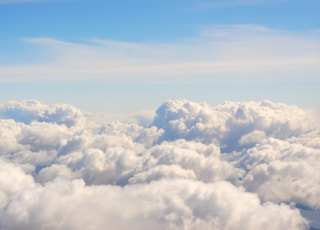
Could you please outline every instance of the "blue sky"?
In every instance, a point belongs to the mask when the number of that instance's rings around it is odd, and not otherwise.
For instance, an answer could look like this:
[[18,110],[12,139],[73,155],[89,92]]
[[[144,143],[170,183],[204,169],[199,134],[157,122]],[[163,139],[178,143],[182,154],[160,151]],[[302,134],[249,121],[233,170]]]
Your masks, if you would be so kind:
[[71,103],[86,111],[113,112],[131,112],[136,110],[157,108],[164,100],[184,98],[216,104],[226,100],[261,100],[266,99],[293,104],[320,111],[319,98],[320,75],[320,0],[231,0],[223,1],[181,0],[161,1],[131,0],[108,1],[96,0],[0,0],[0,102],[11,100],[36,99],[46,103]]

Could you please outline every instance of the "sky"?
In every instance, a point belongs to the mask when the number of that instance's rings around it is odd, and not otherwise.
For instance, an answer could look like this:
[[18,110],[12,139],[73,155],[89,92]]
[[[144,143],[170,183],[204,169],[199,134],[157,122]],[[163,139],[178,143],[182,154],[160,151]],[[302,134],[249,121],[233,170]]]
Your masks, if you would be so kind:
[[320,0],[161,0],[116,0],[0,0],[0,229],[44,229],[53,230],[94,229],[170,229],[212,229],[237,230],[240,226],[244,229],[320,229],[320,102],[320,15]]
[[73,0],[0,0],[0,101],[35,99],[48,104],[59,103],[70,103],[88,112],[131,112],[147,109],[155,109],[166,99],[185,99],[213,104],[218,104],[226,100],[236,101],[261,100],[267,99],[278,102],[282,102],[320,111],[319,99],[320,71],[320,2],[316,0],[233,0],[221,1],[189,0],[159,1],[133,0],[129,1]]

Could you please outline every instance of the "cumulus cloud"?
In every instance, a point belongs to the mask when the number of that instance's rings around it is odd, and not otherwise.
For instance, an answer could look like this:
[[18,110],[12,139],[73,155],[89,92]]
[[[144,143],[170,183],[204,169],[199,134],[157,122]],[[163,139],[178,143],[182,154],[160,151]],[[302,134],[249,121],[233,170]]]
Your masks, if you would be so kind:
[[[293,136],[298,136],[306,132],[313,130],[317,122],[310,113],[297,107],[279,103],[274,103],[270,101],[254,102],[226,102],[215,107],[210,106],[205,103],[200,104],[184,100],[178,101],[167,101],[158,108],[153,124],[154,125],[165,130],[161,138],[164,140],[173,140],[181,138],[188,140],[196,140],[205,143],[217,143],[225,151],[230,151],[242,148],[247,144],[255,144],[255,140],[258,141],[262,140],[265,135],[283,139]],[[255,138],[258,134],[261,138]]]
[[63,104],[49,106],[41,104],[41,103],[35,100],[31,100],[22,102],[12,101],[5,104],[1,105],[0,110],[0,119],[12,119],[18,122],[28,124],[34,121],[41,122],[54,123],[59,125],[63,124],[69,127],[76,125],[81,125],[77,123],[83,123],[84,119],[83,115],[80,110],[72,106]]
[[265,228],[272,229],[281,229],[285,228],[298,229],[306,226],[306,222],[300,215],[298,211],[284,205],[278,205],[270,203],[261,204],[256,195],[245,192],[226,182],[222,182],[211,184],[204,184],[200,182],[187,180],[166,180],[140,185],[132,185],[122,188],[114,186],[87,186],[80,180],[69,181],[61,180],[56,180],[40,188],[25,190],[14,197],[2,211],[2,218],[0,224],[4,229],[77,229],[81,228],[90,229],[103,229],[107,228],[118,229],[163,229],[236,229],[240,226],[249,229]]
[[320,194],[320,179],[317,172],[320,168],[318,162],[320,162],[320,150],[304,146],[300,144],[291,144],[285,141],[275,140],[272,139],[249,150],[241,160],[241,164],[249,171],[244,180],[245,187],[250,191],[256,192],[264,200],[275,201],[292,202],[319,209],[320,205],[318,198]]
[[13,101],[0,105],[0,229],[7,229],[126,229],[219,229],[237,229],[241,227],[247,229],[306,229],[318,226],[320,186],[319,168],[320,156],[320,132],[317,118],[314,113],[289,105],[267,101],[232,102],[228,101],[216,106],[184,100],[168,101],[159,106],[152,121],[147,123],[127,122],[93,123],[92,118],[69,104],[47,105],[34,101]]

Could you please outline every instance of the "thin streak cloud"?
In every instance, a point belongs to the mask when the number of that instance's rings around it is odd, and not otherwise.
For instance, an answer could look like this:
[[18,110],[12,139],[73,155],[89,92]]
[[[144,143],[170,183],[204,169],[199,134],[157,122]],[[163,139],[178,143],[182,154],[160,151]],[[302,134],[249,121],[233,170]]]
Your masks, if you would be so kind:
[[224,0],[212,1],[208,0],[204,0],[196,1],[198,0],[193,0],[191,1],[192,7],[189,8],[195,10],[210,10],[218,8],[223,8],[236,7],[243,6],[258,5],[275,4],[285,2],[289,2],[293,0]]
[[77,78],[84,80],[92,79],[103,80],[129,80],[135,77],[135,81],[172,83],[181,80],[182,76],[189,82],[199,81],[201,79],[206,82],[226,77],[227,81],[244,80],[261,82],[267,80],[278,79],[283,76],[290,76],[290,79],[317,79],[320,63],[320,50],[319,33],[312,31],[307,32],[303,35],[289,31],[274,30],[263,26],[255,25],[218,25],[211,27],[205,28],[196,36],[182,40],[178,43],[138,43],[99,39],[95,38],[84,42],[70,42],[49,38],[25,38],[25,42],[38,46],[50,57],[48,61],[35,62],[29,65],[0,66],[0,75],[1,81],[13,81],[17,80],[32,81],[32,79],[47,81],[63,81]]

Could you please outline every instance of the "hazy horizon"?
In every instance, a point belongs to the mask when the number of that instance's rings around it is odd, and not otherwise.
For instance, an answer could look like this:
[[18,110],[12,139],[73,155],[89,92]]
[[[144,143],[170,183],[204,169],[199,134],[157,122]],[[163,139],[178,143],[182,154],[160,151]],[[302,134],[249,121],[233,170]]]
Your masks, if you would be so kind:
[[79,229],[194,230],[202,229],[223,230],[289,229],[293,230],[320,229],[320,28],[320,0],[156,0],[152,1],[138,0],[0,0],[0,230],[75,230]]
[[203,101],[212,104],[218,104],[226,100],[235,101],[260,101],[265,99],[295,105],[320,111],[319,99],[320,46],[319,1],[283,0],[249,1],[235,0],[222,1],[218,0],[158,1],[121,1],[115,2],[79,0],[11,0],[0,2],[1,27],[0,50],[0,102],[4,103],[9,100],[24,100],[35,99],[48,104],[59,103],[69,103],[89,112],[134,112],[146,109],[154,109],[162,102],[169,99],[186,99],[199,102]]

